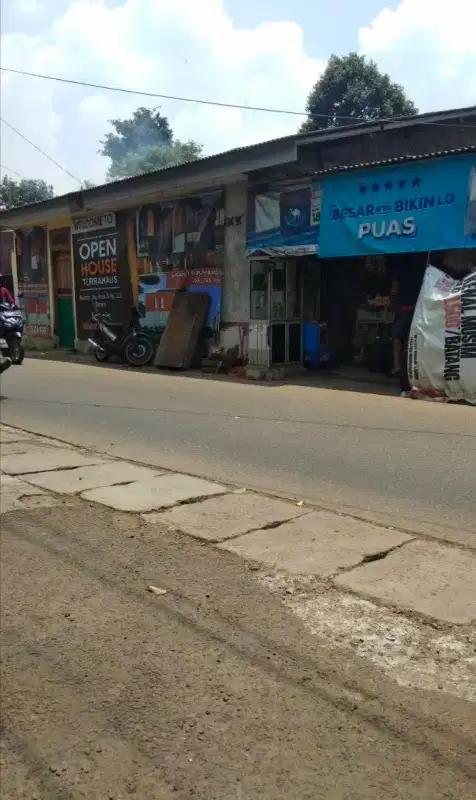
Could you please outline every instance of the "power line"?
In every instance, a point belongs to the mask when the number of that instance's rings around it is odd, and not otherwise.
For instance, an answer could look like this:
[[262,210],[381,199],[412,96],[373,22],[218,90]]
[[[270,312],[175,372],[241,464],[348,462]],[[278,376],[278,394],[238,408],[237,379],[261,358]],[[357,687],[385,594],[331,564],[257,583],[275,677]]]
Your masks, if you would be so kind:
[[21,138],[29,144],[55,165],[69,176],[82,185],[82,181],[76,176],[70,172],[46,153],[38,146],[24,135],[8,122],[4,118],[0,117],[1,122],[2,122]]
[[[305,112],[264,107],[258,107],[207,100],[156,93],[114,86],[105,85],[41,74],[14,69],[1,67],[2,71],[16,74],[85,87],[155,98],[206,105],[235,109],[259,111],[267,113],[284,114],[296,116],[307,116]],[[322,116],[327,118],[327,114]]]
[[[61,83],[128,94],[161,99],[225,108],[256,111],[260,112],[305,117],[309,116],[305,111],[299,111],[230,103],[164,94],[88,82],[80,80],[70,79],[4,67],[0,67],[4,72],[42,79]],[[475,128],[475,125],[460,123],[441,123],[437,121],[430,121],[418,120],[418,124],[444,127],[467,128]],[[350,123],[369,122],[379,123],[379,118],[371,120],[364,117],[336,115],[332,119],[346,121]],[[329,114],[311,114],[314,119],[320,118],[328,120]],[[386,122],[390,120],[385,118],[380,121]]]
[[12,174],[23,180],[27,180],[24,175],[23,175],[12,169],[3,164],[0,164],[0,168],[4,170],[5,173]]

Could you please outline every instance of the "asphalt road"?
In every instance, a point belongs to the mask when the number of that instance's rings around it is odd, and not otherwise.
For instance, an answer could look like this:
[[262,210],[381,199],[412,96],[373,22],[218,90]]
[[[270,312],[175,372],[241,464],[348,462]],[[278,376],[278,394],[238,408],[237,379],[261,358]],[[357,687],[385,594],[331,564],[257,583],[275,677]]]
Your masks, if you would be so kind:
[[[2,620],[2,796],[7,800],[187,800],[439,800],[466,800],[476,795],[475,706],[438,692],[404,689],[354,655],[332,650],[316,637],[310,636],[281,602],[258,583],[243,561],[180,535],[76,500],[55,507],[7,513],[2,519],[2,572],[0,609]],[[159,597],[146,591],[149,583],[167,591]]]
[[2,421],[123,457],[279,493],[387,522],[396,526],[476,545],[476,409],[406,400],[397,397],[357,392],[311,386],[244,383],[165,373],[152,373],[28,359],[21,368],[13,368],[2,378]]

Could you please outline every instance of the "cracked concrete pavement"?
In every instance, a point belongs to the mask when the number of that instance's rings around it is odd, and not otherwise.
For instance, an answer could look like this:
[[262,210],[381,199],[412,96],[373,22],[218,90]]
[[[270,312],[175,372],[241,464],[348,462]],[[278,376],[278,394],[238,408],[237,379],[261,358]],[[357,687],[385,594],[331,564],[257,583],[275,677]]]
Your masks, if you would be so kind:
[[[115,459],[2,425],[2,619],[4,650],[3,678],[6,731],[2,753],[2,779],[8,798],[171,798],[295,798],[468,797],[475,793],[476,654],[476,554],[469,548],[451,546],[301,504]],[[146,593],[149,584],[160,588],[158,598]]]
[[[70,446],[62,447],[60,442],[2,425],[2,472],[6,475],[8,508],[21,507],[21,503],[57,503],[59,497],[79,497],[83,500],[100,504],[117,511],[140,513],[147,524],[164,526],[217,546],[271,571],[302,577],[311,576],[385,605],[445,623],[472,625],[476,620],[476,553],[469,549],[443,544],[351,517],[296,503],[178,473],[171,473],[100,455],[91,451]],[[19,481],[17,491],[22,493],[15,499],[13,481]]]

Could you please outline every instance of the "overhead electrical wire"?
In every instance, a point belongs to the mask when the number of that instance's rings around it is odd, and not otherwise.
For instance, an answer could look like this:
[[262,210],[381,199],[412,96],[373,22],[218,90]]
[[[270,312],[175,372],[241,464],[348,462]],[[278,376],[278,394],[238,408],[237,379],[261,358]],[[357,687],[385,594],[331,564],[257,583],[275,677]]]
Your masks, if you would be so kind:
[[[200,99],[133,89],[66,78],[4,67],[0,67],[2,71],[9,73],[42,79],[66,84],[79,86],[153,98],[226,108],[267,113],[306,117],[310,115],[306,112],[287,109],[281,109]],[[333,119],[346,121],[350,123],[367,122],[378,122],[380,119],[371,120],[367,118],[352,116],[336,115]],[[442,127],[476,127],[463,123],[440,123],[436,121],[426,122],[422,119],[418,124],[435,125]],[[312,117],[317,120],[317,118],[328,120],[330,115],[324,114],[313,114]]]
[[9,175],[10,174],[14,175],[22,180],[27,180],[27,178],[23,175],[12,169],[3,164],[0,164],[0,168],[4,171],[5,175]]
[[215,106],[226,108],[259,111],[267,113],[284,114],[296,116],[307,116],[305,112],[237,104],[164,94],[107,85],[47,75],[3,67],[0,69],[5,72],[43,79],[46,80],[98,89],[161,99],[172,100],[183,102]]
[[[226,108],[305,117],[310,116],[305,112],[291,110],[222,102],[151,92],[101,84],[78,80],[64,78],[4,67],[0,67],[1,71],[9,73],[67,84],[153,98]],[[62,171],[82,186],[84,182],[64,167],[8,122],[0,117],[1,121],[21,138],[33,147]],[[418,124],[434,125],[442,127],[472,128],[476,126],[463,123],[443,123],[421,120]],[[379,122],[379,119],[372,120],[356,117],[336,115],[335,119],[356,123],[361,122]],[[328,115],[323,114],[311,115],[315,118],[328,119]],[[22,177],[18,172],[1,167],[6,171],[16,175]]]
[[37,145],[29,139],[2,117],[0,117],[1,122],[9,128],[16,134],[25,141],[33,147],[56,166],[66,174],[82,185],[83,182],[76,176],[64,167],[58,162],[50,156]]

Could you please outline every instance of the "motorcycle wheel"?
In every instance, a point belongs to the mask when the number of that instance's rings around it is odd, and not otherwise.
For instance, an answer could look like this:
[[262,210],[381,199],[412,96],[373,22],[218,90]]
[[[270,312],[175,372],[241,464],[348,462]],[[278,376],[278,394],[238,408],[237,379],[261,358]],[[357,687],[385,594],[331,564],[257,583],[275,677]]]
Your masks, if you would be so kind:
[[139,335],[132,338],[126,343],[124,350],[124,356],[126,361],[130,366],[137,367],[143,367],[153,360],[155,348],[152,341],[148,337]]
[[94,353],[96,360],[100,363],[105,363],[109,360],[110,354],[105,350],[99,348],[95,348]]
[[9,349],[9,356],[11,359],[13,365],[21,365],[25,357],[25,350],[23,344],[14,342]]

